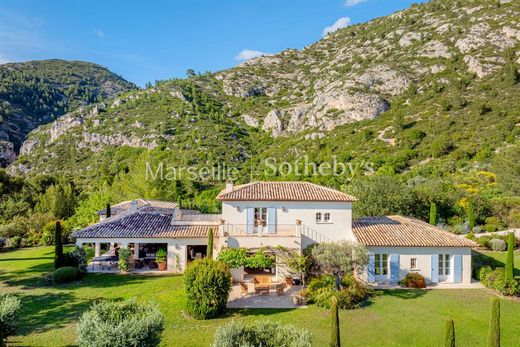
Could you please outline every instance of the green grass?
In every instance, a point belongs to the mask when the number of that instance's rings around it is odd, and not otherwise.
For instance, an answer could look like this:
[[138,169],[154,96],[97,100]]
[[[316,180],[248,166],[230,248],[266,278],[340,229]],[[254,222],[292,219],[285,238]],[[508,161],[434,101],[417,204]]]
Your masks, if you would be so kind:
[[[315,347],[328,344],[329,328],[328,311],[312,306],[308,308],[283,310],[266,309],[229,311],[224,317],[207,321],[197,321],[185,317],[183,313],[184,299],[182,277],[177,275],[153,276],[131,276],[99,274],[89,274],[79,283],[48,287],[41,279],[42,274],[52,269],[53,247],[40,247],[0,253],[0,292],[16,293],[23,299],[23,307],[20,334],[9,341],[11,346],[75,346],[75,330],[79,316],[93,301],[107,299],[118,300],[134,297],[141,301],[156,300],[166,318],[166,325],[162,341],[162,346],[209,346],[214,332],[217,327],[233,319],[252,321],[258,319],[269,319],[297,325],[311,331]],[[342,311],[340,315],[341,334],[343,343],[349,346],[438,346],[442,344],[444,331],[444,319],[454,318],[458,346],[485,346],[491,293],[485,290],[393,290],[379,293],[365,308],[351,311]],[[520,324],[520,303],[512,300],[502,300],[502,342],[504,346],[513,346],[520,338],[517,328]]]

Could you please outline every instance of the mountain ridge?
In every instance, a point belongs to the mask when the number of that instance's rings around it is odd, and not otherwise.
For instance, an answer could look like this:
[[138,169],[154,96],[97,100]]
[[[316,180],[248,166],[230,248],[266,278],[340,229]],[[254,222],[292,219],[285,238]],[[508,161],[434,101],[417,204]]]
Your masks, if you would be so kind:
[[[518,47],[520,41],[519,4],[514,2],[491,2],[479,0],[452,1],[434,0],[393,14],[337,31],[300,51],[287,50],[275,55],[260,57],[223,71],[160,82],[150,88],[124,94],[113,101],[77,109],[50,125],[42,126],[31,133],[23,147],[21,159],[10,167],[10,172],[48,172],[55,169],[74,174],[74,167],[87,167],[95,172],[103,160],[109,166],[118,166],[103,152],[114,153],[114,146],[126,146],[136,152],[164,149],[173,151],[183,159],[175,160],[177,164],[201,164],[209,160],[224,159],[242,166],[253,156],[293,158],[306,151],[319,160],[337,150],[344,158],[361,158],[376,161],[378,169],[389,167],[397,173],[431,162],[461,157],[467,166],[472,160],[485,164],[503,144],[518,141],[519,110],[512,102],[518,95]],[[74,161],[64,160],[62,153],[73,153]],[[462,127],[459,134],[453,138],[453,126]],[[219,145],[219,141],[229,141],[228,145]],[[479,130],[474,124],[486,126]],[[334,144],[339,138],[343,145]]]
[[39,125],[51,122],[67,112],[80,106],[90,104],[103,99],[109,99],[125,91],[135,89],[134,85],[113,73],[106,68],[97,64],[79,61],[69,61],[58,59],[43,60],[18,63],[8,63],[0,65],[0,166],[7,164],[14,160],[19,149],[27,134]]

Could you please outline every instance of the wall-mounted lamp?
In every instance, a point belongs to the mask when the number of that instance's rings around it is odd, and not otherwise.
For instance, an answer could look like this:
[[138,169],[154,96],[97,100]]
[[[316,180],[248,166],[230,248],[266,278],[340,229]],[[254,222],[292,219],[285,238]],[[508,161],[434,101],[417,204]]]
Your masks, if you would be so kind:
[[286,213],[288,212],[288,208],[284,206],[283,205],[282,210],[285,214]]
[[242,208],[239,206],[236,207],[237,212],[242,212]]

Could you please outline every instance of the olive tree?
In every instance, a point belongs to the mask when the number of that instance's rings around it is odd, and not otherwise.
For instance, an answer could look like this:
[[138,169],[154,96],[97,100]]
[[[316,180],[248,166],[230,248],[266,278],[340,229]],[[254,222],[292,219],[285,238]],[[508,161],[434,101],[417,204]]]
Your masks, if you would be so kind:
[[368,252],[364,246],[348,241],[339,241],[341,242],[326,243],[322,243],[315,246],[312,250],[312,255],[318,264],[321,270],[336,277],[335,289],[340,291],[341,279],[345,274],[353,272],[358,269],[365,268],[368,262]]

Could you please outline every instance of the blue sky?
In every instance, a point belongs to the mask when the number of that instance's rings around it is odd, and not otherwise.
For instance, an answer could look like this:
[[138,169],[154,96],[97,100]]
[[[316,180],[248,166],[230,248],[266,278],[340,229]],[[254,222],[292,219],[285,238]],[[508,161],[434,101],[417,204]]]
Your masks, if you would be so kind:
[[347,25],[359,23],[403,9],[420,0],[215,0],[171,0],[127,1],[93,0],[76,1],[66,0],[2,0],[0,4],[0,63],[7,62],[54,58],[95,62],[140,85],[146,82],[174,77],[184,77],[187,69],[191,68],[200,72],[220,70],[234,65],[260,52],[275,53],[288,48],[301,48],[322,38],[325,27],[330,30]]

